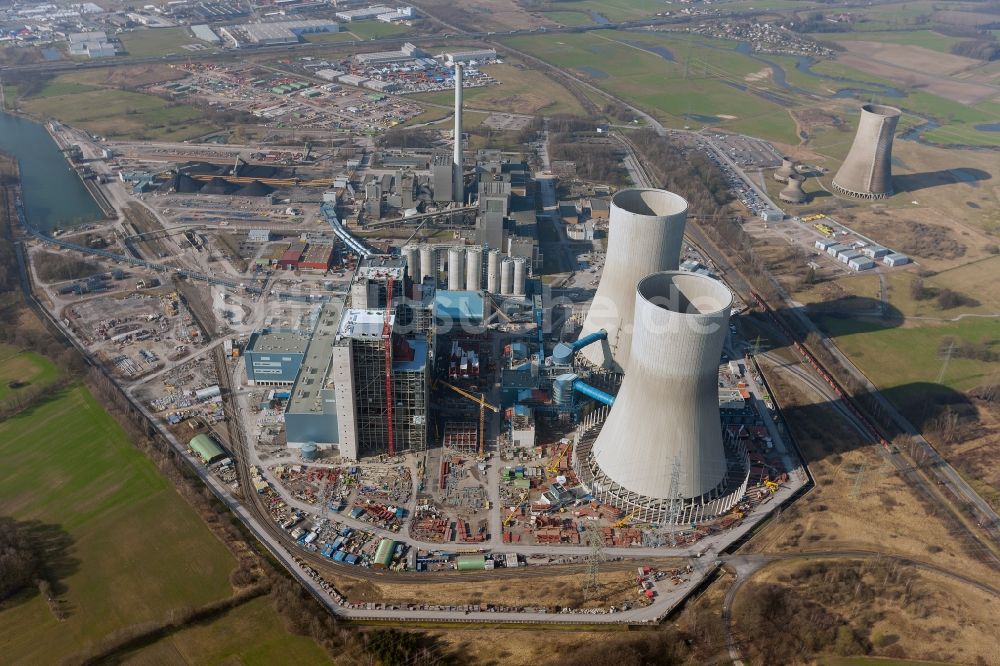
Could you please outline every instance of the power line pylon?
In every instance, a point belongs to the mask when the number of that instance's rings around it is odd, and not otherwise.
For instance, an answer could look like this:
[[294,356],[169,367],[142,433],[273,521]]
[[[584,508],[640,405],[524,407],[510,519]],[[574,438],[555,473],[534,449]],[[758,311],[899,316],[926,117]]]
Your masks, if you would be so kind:
[[584,578],[583,585],[583,593],[585,598],[590,598],[596,593],[599,588],[599,580],[600,564],[604,557],[604,542],[599,523],[596,519],[588,522],[588,531],[590,543],[590,552],[588,558],[587,574]]

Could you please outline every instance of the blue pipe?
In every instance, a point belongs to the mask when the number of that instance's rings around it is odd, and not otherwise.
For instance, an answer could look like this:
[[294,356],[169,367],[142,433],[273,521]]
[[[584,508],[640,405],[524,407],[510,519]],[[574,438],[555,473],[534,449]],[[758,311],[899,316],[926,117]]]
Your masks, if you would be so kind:
[[582,394],[608,406],[613,406],[615,401],[615,397],[580,380],[576,380],[573,384],[573,389]]
[[593,343],[607,338],[607,332],[604,328],[600,330],[581,338],[570,344],[571,347],[574,352],[579,350]]

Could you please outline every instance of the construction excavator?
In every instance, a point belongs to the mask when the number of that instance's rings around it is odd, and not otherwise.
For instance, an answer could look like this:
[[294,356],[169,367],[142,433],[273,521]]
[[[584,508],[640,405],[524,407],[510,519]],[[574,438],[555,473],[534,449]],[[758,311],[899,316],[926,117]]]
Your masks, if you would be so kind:
[[769,478],[765,478],[763,482],[765,486],[771,493],[775,493],[780,488],[780,484],[770,480]]

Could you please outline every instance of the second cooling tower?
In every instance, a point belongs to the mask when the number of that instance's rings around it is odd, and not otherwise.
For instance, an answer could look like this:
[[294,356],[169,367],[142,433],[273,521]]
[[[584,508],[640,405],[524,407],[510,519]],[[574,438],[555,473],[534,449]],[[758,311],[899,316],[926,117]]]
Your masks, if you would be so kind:
[[609,333],[603,343],[590,345],[580,352],[590,363],[620,371],[626,367],[629,358],[636,283],[651,273],[678,268],[688,207],[687,200],[676,194],[662,189],[630,189],[618,192],[611,198],[607,252],[604,269],[593,301],[579,337],[604,329]]
[[833,180],[834,187],[839,191],[850,196],[859,198],[876,199],[888,197],[893,193],[891,174],[892,144],[895,130],[901,111],[894,107],[875,104],[866,104],[861,107],[861,113],[855,138],[848,154]]
[[679,271],[657,272],[642,279],[634,292],[635,326],[624,380],[587,460],[581,462],[593,476],[594,495],[603,501],[656,523],[705,518],[728,509],[745,491],[746,477],[740,464],[730,465],[723,440],[718,399],[718,370],[734,295],[724,284],[707,276]]

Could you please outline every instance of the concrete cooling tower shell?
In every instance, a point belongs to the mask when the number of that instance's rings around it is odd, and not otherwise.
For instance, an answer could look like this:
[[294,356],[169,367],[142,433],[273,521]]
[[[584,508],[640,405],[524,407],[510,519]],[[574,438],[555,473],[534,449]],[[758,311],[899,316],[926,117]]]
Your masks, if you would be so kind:
[[902,111],[894,107],[874,104],[866,104],[862,106],[857,132],[850,151],[833,180],[834,187],[843,194],[858,198],[875,199],[889,197],[893,192],[891,174],[892,146],[895,129]]
[[786,181],[786,185],[779,193],[779,198],[783,201],[797,204],[806,203],[808,196],[802,187],[805,177],[798,174],[790,174]]
[[718,402],[718,370],[733,301],[732,292],[721,282],[703,275],[674,271],[651,274],[637,284],[635,299],[635,325],[625,377],[608,416],[593,447],[593,459],[605,477],[625,491],[647,498],[665,500],[678,497],[688,500],[710,496],[724,484],[727,469]]
[[791,158],[786,156],[787,157],[782,157],[782,165],[774,172],[773,176],[776,181],[784,183],[788,182],[789,176],[796,173],[795,168],[795,162]]
[[592,364],[620,371],[626,367],[631,347],[631,335],[636,285],[641,279],[654,272],[678,269],[688,206],[684,197],[662,189],[630,189],[618,192],[611,198],[607,251],[604,269],[593,301],[584,323],[580,338],[605,328],[609,335],[602,343],[590,345],[579,352]]

